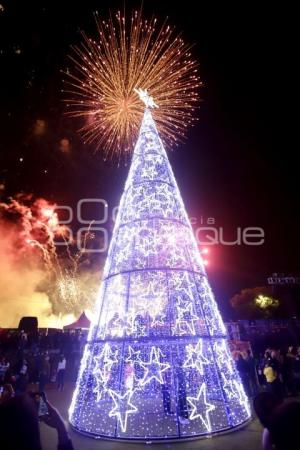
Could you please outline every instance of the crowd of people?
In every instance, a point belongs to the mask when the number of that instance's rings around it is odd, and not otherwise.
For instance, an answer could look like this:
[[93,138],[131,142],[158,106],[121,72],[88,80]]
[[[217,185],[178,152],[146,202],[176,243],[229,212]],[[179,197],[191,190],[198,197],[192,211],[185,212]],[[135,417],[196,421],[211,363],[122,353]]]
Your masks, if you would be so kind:
[[241,353],[237,356],[236,365],[245,389],[248,395],[253,398],[253,408],[263,428],[262,441],[262,450],[290,450],[298,448],[298,432],[297,428],[300,421],[300,402],[293,399],[287,399],[287,397],[293,397],[300,394],[300,347],[293,347],[291,346],[286,349],[279,349],[268,348],[256,358],[248,350],[246,355]]
[[83,348],[86,338],[85,334],[81,332],[73,332],[51,331],[50,333],[40,332],[27,333],[23,331],[2,330],[0,336],[0,448],[4,450],[42,450],[40,438],[39,421],[57,430],[58,450],[74,450],[64,422],[57,410],[48,402],[44,390],[54,388],[63,391],[66,374],[70,381],[75,380],[78,369]]
[[291,347],[287,349],[276,349],[268,348],[256,358],[251,353],[248,349],[247,355],[239,354],[237,359],[236,364],[238,370],[245,389],[247,393],[250,397],[254,397],[258,392],[265,389],[280,398],[299,395],[300,391],[300,347]]
[[[63,390],[66,374],[70,381],[75,381],[84,345],[86,341],[86,334],[79,332],[70,332],[52,331],[47,334],[42,332],[28,334],[23,331],[5,331],[0,334],[0,447],[6,450],[41,450],[39,427],[39,420],[57,430],[58,450],[72,450],[73,446],[66,429],[64,422],[58,412],[48,401],[44,393],[46,389],[53,388]],[[285,397],[294,397],[300,393],[300,348],[290,347],[284,350],[268,348],[256,358],[250,350],[236,355],[236,366],[247,393],[253,400],[253,408],[263,427],[262,446],[263,450],[281,450],[296,448],[293,443],[297,423],[300,422],[300,404],[292,399],[286,401]],[[167,392],[163,391],[165,412],[171,413]],[[182,412],[182,420],[186,419]],[[186,412],[183,406],[181,411]]]
[[33,384],[38,385],[39,391],[43,392],[46,386],[51,387],[56,387],[62,390],[64,386],[65,374],[71,382],[75,380],[79,365],[82,352],[86,337],[82,332],[66,332],[56,331],[48,334],[43,332],[29,333],[23,331],[17,332],[3,331],[0,335],[0,385],[7,384],[11,384],[17,393],[21,393],[26,391],[29,384]]
[[295,450],[299,448],[298,437],[298,428],[300,421],[300,402],[295,400],[285,401],[285,402],[272,392],[265,391],[260,393],[254,398],[253,405],[254,410],[263,428],[262,439],[262,450]]

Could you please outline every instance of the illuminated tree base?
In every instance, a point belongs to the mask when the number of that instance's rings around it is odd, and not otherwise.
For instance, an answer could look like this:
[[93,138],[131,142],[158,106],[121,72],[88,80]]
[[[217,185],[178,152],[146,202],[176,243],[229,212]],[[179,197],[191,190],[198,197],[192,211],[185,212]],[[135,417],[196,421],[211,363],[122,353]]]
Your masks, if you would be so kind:
[[[134,378],[127,373],[124,365],[122,381],[113,376],[106,383],[104,374],[96,371],[92,378],[88,369],[83,373],[81,381],[87,387],[84,391],[80,409],[70,422],[77,431],[93,436],[116,439],[173,439],[195,437],[225,431],[240,425],[250,417],[250,407],[246,396],[227,352],[227,342],[223,339],[199,338],[195,337],[172,339],[167,341],[155,340],[155,346],[149,347],[149,343],[120,342],[92,344],[88,350],[89,358],[86,365],[91,369],[96,355],[109,366],[112,374],[121,372],[120,364],[114,356],[124,352],[124,361],[132,359],[135,370]],[[156,358],[157,354],[152,351],[152,365],[147,360],[146,355],[150,355],[151,363],[151,351],[160,348],[160,357]],[[220,384],[218,381],[218,370],[222,370],[225,375]],[[93,389],[93,377],[98,380],[98,385]],[[181,375],[184,371],[185,385],[181,384]],[[172,367],[168,367],[168,361],[172,361]],[[189,417],[183,424],[183,416]],[[181,362],[183,368],[178,370]],[[120,393],[119,384],[123,386]],[[120,400],[124,401],[120,408]]]
[[[133,441],[149,443],[152,442],[160,443],[162,442],[169,443],[181,441],[186,441],[206,439],[209,438],[207,433],[202,434],[184,435],[166,436],[160,437],[136,437],[132,436],[128,437],[122,437],[118,436],[114,437],[94,433],[86,431],[76,427],[71,424],[73,430],[78,433],[89,438],[115,441],[124,442]],[[221,435],[235,432],[240,430],[247,426],[251,421],[251,417],[245,420],[245,421],[238,425],[210,433],[209,437],[212,437],[216,435]]]
[[251,414],[249,403],[228,347],[226,330],[208,282],[203,263],[166,154],[157,132],[150,111],[146,110],[122,199],[104,271],[97,307],[98,319],[91,327],[70,409],[70,421],[73,427],[83,433],[99,437],[118,439],[170,440],[205,436],[235,428],[248,420]]

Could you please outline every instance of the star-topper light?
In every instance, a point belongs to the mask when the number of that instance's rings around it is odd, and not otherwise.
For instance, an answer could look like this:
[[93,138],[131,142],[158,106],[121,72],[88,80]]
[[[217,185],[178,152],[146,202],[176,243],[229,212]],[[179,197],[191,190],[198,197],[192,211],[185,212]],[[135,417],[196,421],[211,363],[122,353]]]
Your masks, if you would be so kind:
[[136,89],[135,87],[134,90],[139,96],[140,100],[144,102],[144,103],[147,108],[151,107],[152,108],[159,108],[157,104],[154,102],[153,97],[152,97],[148,94],[147,89],[144,90],[140,88]]
[[[151,114],[151,109],[146,108],[128,177],[122,197],[105,266],[97,306],[98,318],[91,326],[70,410],[70,422],[76,430],[99,438],[157,440],[202,436],[231,429],[246,422],[250,416],[249,404],[240,379],[227,345],[227,334],[218,307],[208,283],[204,265],[168,159]],[[174,420],[165,420],[165,412],[174,410]],[[179,419],[188,415],[190,420],[188,427]]]

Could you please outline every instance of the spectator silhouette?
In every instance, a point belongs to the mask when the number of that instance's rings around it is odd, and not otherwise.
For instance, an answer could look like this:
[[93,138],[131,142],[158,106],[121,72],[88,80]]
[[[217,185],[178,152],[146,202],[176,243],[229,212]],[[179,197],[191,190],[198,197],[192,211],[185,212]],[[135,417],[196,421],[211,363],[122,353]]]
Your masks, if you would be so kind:
[[270,434],[270,440],[272,445],[275,450],[297,450],[299,447],[299,435],[300,413],[300,403],[295,401],[280,405],[274,412],[270,420],[270,424],[269,428]]
[[[38,410],[32,398],[27,394],[12,398],[4,404],[0,406],[0,446],[1,450],[42,450],[38,418]],[[58,436],[58,450],[73,450],[72,443],[68,435],[63,421],[57,411],[47,402],[49,415],[41,418],[45,423],[57,430]]]
[[270,441],[270,436],[269,432],[270,422],[272,415],[277,407],[281,404],[281,400],[277,396],[270,392],[261,392],[254,398],[253,403],[253,407],[256,414],[260,422],[264,428],[262,438],[263,450],[271,450],[272,448]]
[[247,350],[247,355],[246,360],[248,367],[249,380],[250,390],[250,394],[251,396],[255,396],[257,392],[258,386],[257,378],[256,365],[256,361],[252,354],[250,350]]
[[250,391],[249,374],[249,367],[247,362],[243,357],[241,353],[239,353],[238,358],[236,362],[236,366],[239,373],[245,390],[248,395],[250,395]]
[[0,363],[0,383],[1,383],[5,382],[6,376],[7,373],[10,367],[10,363],[7,361],[5,357],[2,357]]
[[66,360],[64,356],[65,355],[61,355],[58,363],[57,372],[57,388],[62,391],[64,387],[64,381],[66,366]]
[[264,374],[266,378],[268,390],[278,397],[281,401],[283,398],[283,392],[281,383],[277,373],[272,365],[272,361],[268,361],[264,369]]

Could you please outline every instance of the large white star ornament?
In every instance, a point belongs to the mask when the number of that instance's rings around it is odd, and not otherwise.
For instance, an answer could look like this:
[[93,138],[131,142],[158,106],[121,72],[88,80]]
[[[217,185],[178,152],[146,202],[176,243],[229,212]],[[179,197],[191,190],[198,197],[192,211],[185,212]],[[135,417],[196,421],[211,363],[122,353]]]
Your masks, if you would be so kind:
[[175,326],[174,333],[178,332],[180,335],[191,334],[195,335],[196,331],[195,330],[195,326],[194,322],[200,321],[198,316],[194,314],[193,309],[193,304],[186,301],[183,307],[182,306],[176,305],[177,313],[177,317],[175,322]]
[[248,398],[246,394],[243,386],[242,383],[235,380],[234,379],[233,383],[235,387],[236,391],[236,395],[241,406],[245,408],[249,417],[251,414],[251,410]]
[[209,413],[215,409],[215,406],[207,402],[206,397],[206,386],[205,382],[203,382],[198,393],[197,397],[187,397],[187,400],[192,407],[192,411],[190,416],[190,420],[196,420],[198,417],[206,428],[208,432],[211,432],[211,425],[210,420]]
[[109,417],[116,416],[119,423],[123,432],[126,432],[127,426],[128,415],[138,412],[136,406],[131,403],[131,399],[133,395],[134,391],[130,390],[127,391],[122,395],[112,390],[109,390],[109,393],[114,403],[114,407],[112,409],[109,413]]
[[214,347],[213,348],[216,354],[217,364],[218,362],[218,367],[223,369],[225,367],[230,375],[234,374],[234,370],[232,362],[232,358],[226,345],[225,341],[224,339],[221,343],[217,341],[214,343]]
[[234,399],[232,398],[238,397],[238,393],[236,389],[236,387],[233,383],[233,381],[229,378],[227,378],[222,372],[223,388],[227,395],[229,400]]
[[117,356],[118,351],[113,352],[111,349],[110,344],[106,343],[103,348],[99,356],[95,356],[94,358],[95,362],[95,371],[97,371],[99,367],[104,369],[103,370],[106,375],[110,371],[113,364],[118,363]]
[[96,393],[96,401],[98,402],[101,400],[102,396],[107,390],[107,384],[109,380],[110,376],[110,372],[113,364],[118,363],[117,356],[117,349],[114,353],[111,349],[110,344],[106,343],[101,351],[100,355],[94,357],[94,361],[95,361],[93,373],[96,381],[96,387],[94,387],[93,392]]
[[138,363],[140,364],[142,361],[140,356],[141,352],[141,350],[139,350],[135,351],[131,346],[129,346],[128,351],[129,351],[129,355],[125,358],[125,362],[132,362],[133,364]]
[[204,355],[203,357],[203,340],[201,339],[200,338],[195,347],[194,346],[190,344],[186,346],[187,356],[187,360],[184,362],[183,367],[188,368],[196,368],[201,375],[205,374],[204,373],[203,369],[203,365],[207,365],[211,363],[210,362]]
[[162,375],[163,372],[170,368],[170,363],[160,363],[160,355],[162,355],[161,350],[155,347],[151,347],[150,358],[148,362],[142,362],[141,365],[145,370],[144,378],[141,381],[141,385],[143,386],[148,383],[153,379],[157,381],[161,384],[165,383],[164,382]]
[[97,385],[95,388],[94,386],[93,393],[97,394],[96,395],[96,402],[98,402],[102,399],[102,395],[106,392],[107,392],[107,384],[108,380],[101,370],[102,369],[98,369],[98,370],[93,372],[93,374],[96,380]]

